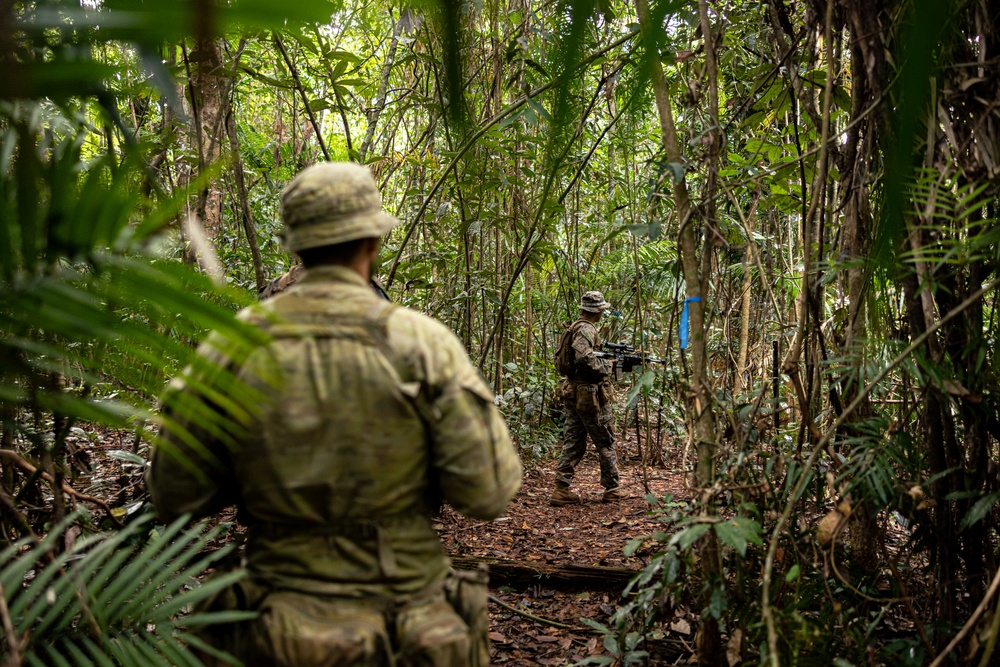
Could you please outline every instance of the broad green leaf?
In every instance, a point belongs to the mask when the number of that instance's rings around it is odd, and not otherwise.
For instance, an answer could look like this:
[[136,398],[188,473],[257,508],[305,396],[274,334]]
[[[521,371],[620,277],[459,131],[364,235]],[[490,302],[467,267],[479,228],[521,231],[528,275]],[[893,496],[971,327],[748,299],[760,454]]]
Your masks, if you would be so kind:
[[581,617],[579,620],[585,625],[606,635],[612,634],[612,631],[607,627],[594,620],[585,617]]
[[697,523],[682,529],[673,535],[670,540],[669,544],[678,546],[681,551],[686,551],[700,538],[712,528],[712,524],[706,523]]
[[759,524],[752,520],[744,517],[737,517],[732,519],[724,520],[714,524],[714,529],[720,540],[737,551],[741,556],[745,555],[748,543],[762,545],[760,534],[762,530]]
[[636,552],[645,542],[645,538],[639,537],[641,538],[633,538],[628,541],[624,549],[624,556],[629,557],[633,556]]
[[962,519],[959,526],[960,532],[982,520],[1000,500],[1000,491],[990,493],[978,499],[966,515]]

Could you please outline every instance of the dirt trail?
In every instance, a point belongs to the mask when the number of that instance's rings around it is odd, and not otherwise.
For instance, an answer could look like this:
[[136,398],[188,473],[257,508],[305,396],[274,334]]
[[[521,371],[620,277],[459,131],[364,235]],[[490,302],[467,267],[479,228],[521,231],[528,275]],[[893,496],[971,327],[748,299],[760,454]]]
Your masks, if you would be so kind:
[[[492,522],[469,520],[446,508],[437,525],[449,555],[464,559],[514,561],[547,569],[572,566],[600,566],[641,570],[647,562],[643,556],[624,557],[624,548],[629,539],[656,531],[660,525],[648,514],[641,464],[635,461],[619,461],[624,498],[618,503],[602,504],[597,457],[591,448],[575,475],[573,488],[584,499],[581,504],[555,508],[547,505],[555,477],[553,462],[547,462],[526,472],[524,484],[503,517]],[[570,665],[587,657],[604,653],[601,637],[585,630],[579,619],[584,616],[605,624],[617,605],[622,586],[550,582],[504,584],[493,579],[490,592],[506,607],[491,601],[492,661],[499,665]],[[648,468],[649,488],[658,498],[671,493],[675,499],[687,499],[683,473],[657,468]],[[559,628],[527,617],[525,613],[575,628]],[[677,634],[673,647],[690,644],[694,637]]]

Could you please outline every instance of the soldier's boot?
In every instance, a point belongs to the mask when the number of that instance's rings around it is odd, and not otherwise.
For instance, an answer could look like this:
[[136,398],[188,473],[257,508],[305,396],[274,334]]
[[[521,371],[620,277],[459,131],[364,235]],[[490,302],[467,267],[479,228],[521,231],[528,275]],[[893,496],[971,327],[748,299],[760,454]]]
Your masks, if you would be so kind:
[[580,497],[575,493],[571,491],[568,485],[557,483],[550,499],[549,504],[557,507],[580,502]]
[[606,489],[602,497],[601,502],[606,503],[616,502],[622,499],[622,495],[619,487],[614,487],[616,488]]

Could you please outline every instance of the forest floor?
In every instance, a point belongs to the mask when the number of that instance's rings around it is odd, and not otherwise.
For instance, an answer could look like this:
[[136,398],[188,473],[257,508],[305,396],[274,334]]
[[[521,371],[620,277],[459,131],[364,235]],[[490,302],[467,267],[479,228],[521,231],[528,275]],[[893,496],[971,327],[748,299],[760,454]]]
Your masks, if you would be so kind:
[[[446,507],[436,526],[452,559],[493,561],[490,590],[494,599],[490,601],[492,662],[499,665],[572,665],[594,655],[606,655],[602,636],[580,622],[583,617],[607,625],[618,604],[624,585],[620,577],[604,582],[574,578],[574,574],[593,566],[641,571],[649,560],[640,554],[626,558],[623,551],[628,540],[655,532],[662,528],[649,510],[643,478],[658,499],[670,493],[676,501],[689,499],[679,451],[666,451],[666,467],[646,468],[622,453],[635,453],[634,433],[618,443],[620,478],[624,499],[614,503],[602,503],[598,460],[591,444],[575,475],[573,489],[582,497],[582,503],[552,508],[548,502],[555,480],[555,461],[544,460],[527,471],[522,487],[502,517],[491,522],[468,520]],[[694,624],[681,620],[673,624],[668,640],[645,648],[651,652],[650,664],[685,664],[693,652]],[[506,576],[514,560],[519,570],[539,569],[537,580]]]
[[[582,497],[582,503],[552,508],[548,502],[555,479],[555,459],[538,460],[526,470],[523,485],[502,517],[490,522],[466,519],[446,506],[434,523],[450,556],[460,566],[483,560],[491,564],[490,602],[492,663],[514,667],[525,665],[569,666],[596,655],[607,655],[602,635],[580,622],[582,617],[607,625],[632,574],[641,571],[649,561],[641,549],[636,556],[625,557],[624,550],[628,540],[655,532],[661,528],[646,501],[646,486],[658,499],[670,494],[679,502],[689,498],[679,450],[668,445],[665,452],[666,467],[645,467],[633,457],[638,448],[634,430],[617,441],[622,499],[614,503],[602,503],[598,460],[592,444],[576,472],[572,489]],[[108,453],[132,449],[130,433],[96,429],[85,433],[80,429],[79,440],[89,440],[93,473],[85,476],[84,490],[114,506],[137,506],[143,499],[140,469]],[[671,625],[668,638],[641,648],[651,651],[650,665],[686,664],[693,653],[695,621],[681,619]],[[217,519],[232,520],[231,511]]]

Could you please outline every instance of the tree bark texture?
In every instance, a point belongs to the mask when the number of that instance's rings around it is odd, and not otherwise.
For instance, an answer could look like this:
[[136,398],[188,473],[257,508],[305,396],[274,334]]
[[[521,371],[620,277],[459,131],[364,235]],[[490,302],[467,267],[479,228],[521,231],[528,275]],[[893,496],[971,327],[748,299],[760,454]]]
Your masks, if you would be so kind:
[[[195,41],[193,49],[187,55],[187,61],[190,72],[189,99],[192,109],[192,143],[196,149],[199,173],[218,161],[222,154],[222,140],[226,119],[229,114],[230,88],[231,78],[223,73],[222,51],[218,40],[213,38],[201,38]],[[223,191],[220,179],[214,179],[199,193],[196,211],[209,240],[214,241],[221,232]]]
[[[708,489],[713,481],[716,440],[711,385],[708,377],[707,350],[704,321],[704,314],[708,296],[706,289],[708,284],[699,265],[696,225],[700,226],[683,177],[675,178],[673,188],[674,204],[680,224],[679,246],[688,300],[690,335],[691,377],[694,411],[694,436],[697,458],[694,483],[697,488]],[[668,161],[677,165],[684,164],[673,115],[668,87],[660,60],[647,0],[634,0],[645,46],[652,51],[647,57],[660,125],[663,144]],[[709,614],[700,628],[697,643],[699,664],[705,666],[722,664],[724,660],[720,630],[717,621]],[[708,532],[698,545],[705,582],[708,586],[721,585],[718,543],[713,532]],[[706,66],[710,77],[714,77],[714,47],[708,25],[707,8],[703,0],[700,4],[702,29],[709,60]],[[715,106],[709,111],[716,119],[718,113],[717,92],[715,87],[710,96],[710,105],[714,100]],[[714,202],[714,191],[708,190],[704,203]],[[710,251],[707,243],[703,251],[707,255]],[[711,141],[717,146],[718,137],[713,137]],[[714,204],[710,204],[708,212],[714,211]],[[713,134],[719,131],[717,122]]]

